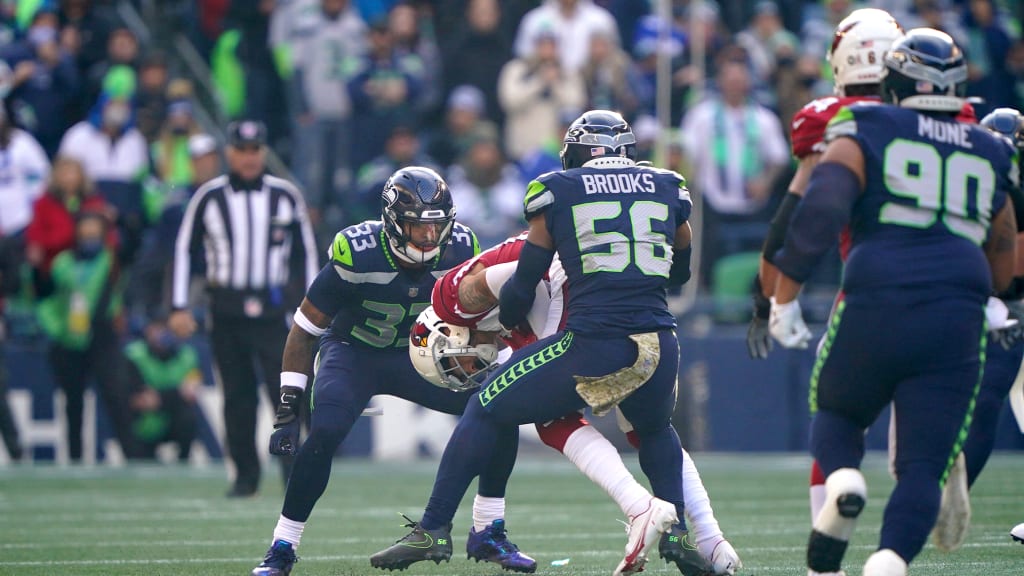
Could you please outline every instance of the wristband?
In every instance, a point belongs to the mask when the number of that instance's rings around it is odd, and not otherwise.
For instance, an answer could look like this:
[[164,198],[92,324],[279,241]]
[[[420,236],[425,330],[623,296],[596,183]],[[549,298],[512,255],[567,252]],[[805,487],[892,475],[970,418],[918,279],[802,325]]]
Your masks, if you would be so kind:
[[308,376],[298,372],[285,371],[280,373],[280,386],[282,387],[289,386],[303,390],[307,387]]

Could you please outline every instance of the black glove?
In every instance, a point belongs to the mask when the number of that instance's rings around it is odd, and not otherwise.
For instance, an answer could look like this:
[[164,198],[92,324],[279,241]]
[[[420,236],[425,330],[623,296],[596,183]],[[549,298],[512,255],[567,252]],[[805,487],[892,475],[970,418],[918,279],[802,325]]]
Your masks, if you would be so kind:
[[293,455],[297,452],[300,427],[300,406],[303,396],[303,390],[293,386],[280,386],[280,403],[276,412],[274,424],[274,431],[271,436],[269,450],[272,455]]
[[771,301],[764,296],[759,276],[755,276],[753,284],[753,291],[752,296],[754,309],[752,319],[748,328],[747,339],[748,351],[751,358],[758,359],[766,359],[772,348],[773,344],[769,329],[769,319],[771,307]]

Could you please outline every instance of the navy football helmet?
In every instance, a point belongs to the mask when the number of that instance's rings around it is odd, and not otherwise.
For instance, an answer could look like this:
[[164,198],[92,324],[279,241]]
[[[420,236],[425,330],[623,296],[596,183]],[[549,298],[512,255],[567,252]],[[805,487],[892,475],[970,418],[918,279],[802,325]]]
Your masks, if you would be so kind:
[[603,157],[624,157],[633,160],[637,159],[636,139],[631,127],[619,113],[607,110],[591,110],[583,114],[570,125],[563,140],[563,145],[560,155],[564,169],[577,168],[591,160]]
[[884,57],[885,71],[881,80],[880,92],[883,101],[904,107],[926,111],[959,112],[964,104],[967,89],[968,71],[964,54],[947,33],[928,28],[912,29],[903,37],[895,41]]
[[1024,151],[1024,116],[1018,110],[1011,108],[1006,107],[995,109],[983,118],[979,124],[1010,139],[1011,141],[1018,150]]
[[[424,264],[437,256],[450,239],[456,212],[451,194],[445,180],[434,170],[425,167],[411,166],[396,171],[386,182],[381,197],[384,230],[392,250],[400,259],[413,264]],[[437,224],[439,228],[435,241],[429,245],[417,246],[404,227],[405,223]]]

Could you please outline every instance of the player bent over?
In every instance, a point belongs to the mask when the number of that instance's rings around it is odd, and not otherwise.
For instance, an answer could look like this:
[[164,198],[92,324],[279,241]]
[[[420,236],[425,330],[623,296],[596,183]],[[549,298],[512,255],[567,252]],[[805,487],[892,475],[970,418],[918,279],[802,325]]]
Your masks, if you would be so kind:
[[859,469],[864,449],[863,431],[891,401],[897,421],[895,463],[897,483],[885,511],[879,547],[864,566],[864,576],[902,576],[924,544],[938,514],[941,488],[968,425],[981,373],[985,331],[984,303],[992,289],[1004,290],[1013,276],[1017,228],[1007,192],[1018,185],[1013,146],[980,127],[955,121],[966,92],[967,68],[961,51],[947,34],[920,28],[897,40],[885,57],[886,72],[881,81],[882,100],[899,106],[863,104],[843,108],[830,122],[826,136],[827,146],[774,263],[780,270],[768,325],[773,337],[787,347],[806,346],[809,336],[796,299],[801,285],[847,223],[851,226],[852,244],[843,277],[844,299],[838,304],[812,374],[811,395],[819,408],[812,424],[811,449],[826,477],[826,501],[808,541],[808,569],[818,572],[839,572],[846,547],[866,498],[866,485]]
[[[345,229],[336,236],[330,252],[330,260],[307,291],[287,340],[283,361],[281,404],[269,446],[272,454],[297,454],[271,547],[261,564],[251,572],[253,576],[287,576],[291,571],[305,524],[328,482],[334,453],[373,396],[387,393],[448,414],[462,414],[471,393],[453,393],[424,382],[407,360],[407,335],[415,317],[429,305],[434,279],[480,252],[473,231],[455,222],[455,207],[446,183],[434,170],[410,166],[393,173],[382,191],[382,221],[368,221]],[[506,428],[498,434],[493,458],[488,458],[479,485],[479,493],[493,501],[486,533],[471,533],[467,551],[471,556],[500,563],[503,567],[522,572],[534,572],[537,562],[520,552],[505,536],[503,519],[505,484],[515,460],[519,431]],[[319,338],[317,371],[309,388],[311,419],[308,439],[299,447],[299,403],[303,401]]]
[[[526,240],[524,233],[495,246],[442,277],[435,286],[432,298],[432,308],[422,314],[414,328],[409,354],[421,376],[438,385],[461,387],[469,379],[457,360],[474,357],[469,352],[477,348],[458,345],[454,337],[440,333],[457,331],[472,340],[483,339],[501,329],[497,321],[498,292],[515,270],[519,254]],[[657,538],[658,534],[644,534],[645,516],[653,514],[650,493],[633,478],[613,445],[577,412],[536,426],[540,440],[562,453],[617,503],[630,521],[628,552],[639,542]],[[664,560],[675,562],[683,574],[732,574],[742,566],[734,549],[724,537],[712,510],[708,496],[693,461],[684,449],[683,482],[687,516],[693,527],[693,543],[687,542],[675,526],[671,532],[660,535],[659,552]],[[539,338],[547,337],[564,327],[565,274],[557,257],[538,286],[536,299],[528,317],[529,327],[517,327],[503,338],[512,349],[517,349]],[[618,420],[634,447],[638,447],[637,436],[618,410]],[[704,566],[691,553],[694,545],[709,566]],[[417,339],[416,332],[421,326],[430,336]],[[474,362],[463,360],[470,372]]]
[[[664,533],[683,515],[681,446],[671,423],[678,358],[675,321],[666,304],[667,285],[681,281],[681,269],[688,270],[690,198],[680,175],[636,165],[635,136],[620,114],[608,111],[589,111],[576,120],[566,133],[562,151],[563,171],[549,173],[530,183],[523,203],[530,229],[515,272],[500,291],[499,322],[507,329],[525,322],[540,283],[557,252],[565,270],[570,295],[565,329],[516,351],[500,369],[492,373],[474,396],[447,445],[424,517],[404,541],[426,543],[445,532],[470,481],[486,469],[487,460],[503,448],[494,441],[507,429],[526,423],[548,422],[589,405],[600,411],[619,405],[640,436],[640,463],[657,497],[676,507],[661,519],[655,531]],[[400,543],[374,555],[371,563],[382,568],[403,567],[442,551],[427,545],[416,555]],[[651,542],[626,560],[641,566]]]

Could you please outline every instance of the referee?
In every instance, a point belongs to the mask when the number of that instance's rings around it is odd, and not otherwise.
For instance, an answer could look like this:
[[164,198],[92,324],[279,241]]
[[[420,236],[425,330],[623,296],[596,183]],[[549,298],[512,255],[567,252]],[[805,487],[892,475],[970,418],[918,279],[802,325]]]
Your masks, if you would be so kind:
[[199,188],[189,202],[176,237],[172,285],[172,310],[168,325],[178,337],[189,337],[197,328],[188,300],[192,261],[203,248],[206,262],[206,286],[210,301],[211,338],[214,361],[224,393],[224,415],[228,451],[238,473],[228,497],[245,497],[255,495],[260,481],[260,466],[255,443],[259,377],[254,369],[257,362],[265,386],[276,407],[279,400],[279,379],[282,355],[287,334],[285,315],[290,303],[285,296],[290,281],[301,277],[303,290],[319,272],[313,233],[302,194],[288,181],[265,173],[266,129],[261,122],[247,120],[229,124],[227,154],[229,174],[216,177]]

